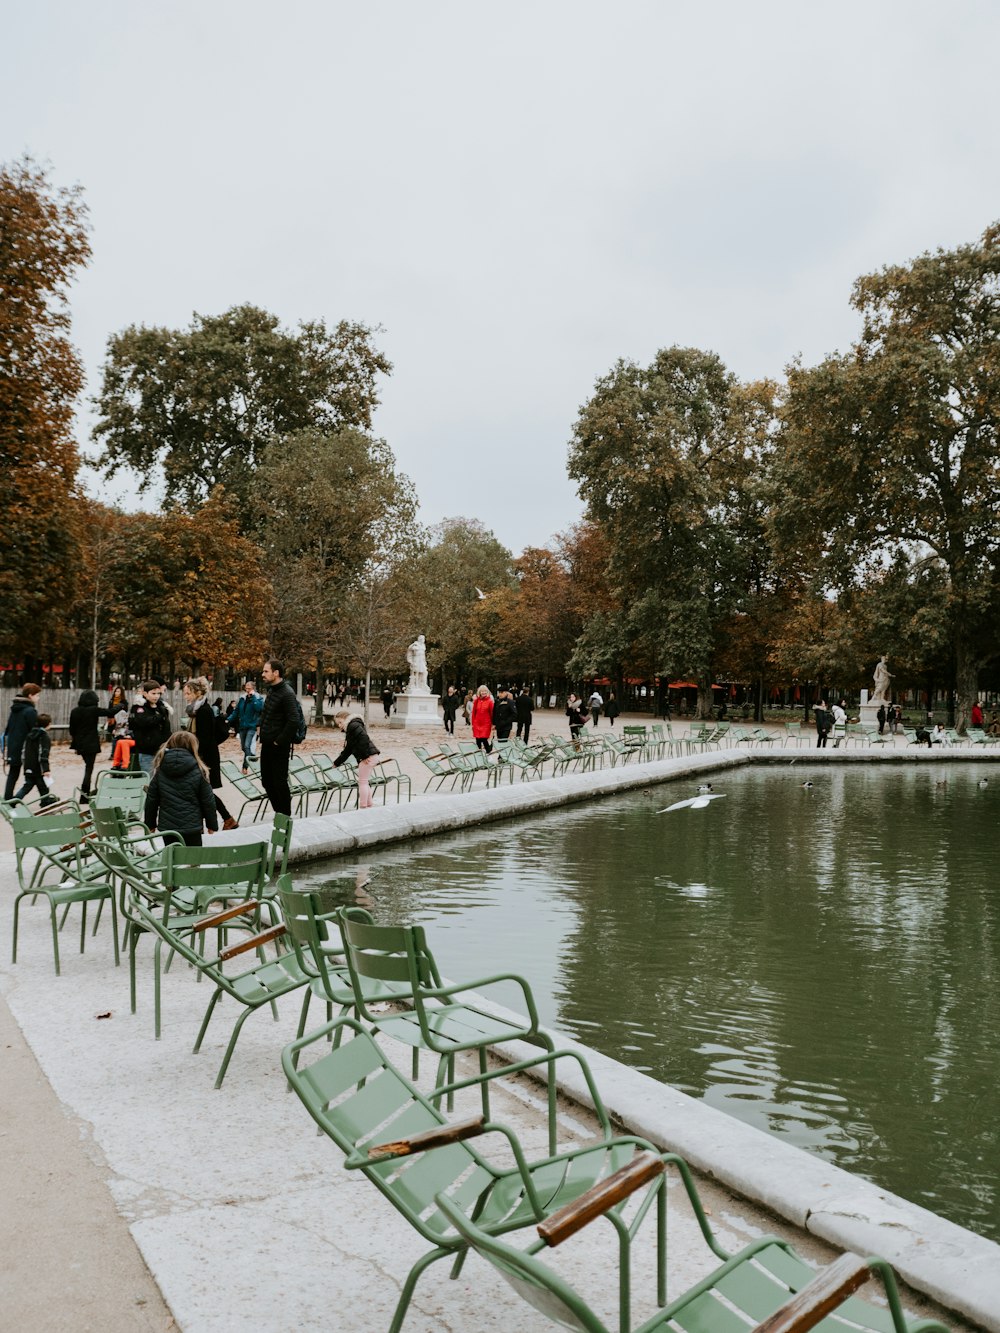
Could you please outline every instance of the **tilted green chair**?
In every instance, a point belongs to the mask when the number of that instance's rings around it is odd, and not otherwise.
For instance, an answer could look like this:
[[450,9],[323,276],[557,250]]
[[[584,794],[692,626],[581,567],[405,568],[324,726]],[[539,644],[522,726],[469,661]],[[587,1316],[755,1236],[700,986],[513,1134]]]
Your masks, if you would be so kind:
[[[193,1049],[195,1054],[199,1052],[215,1008],[223,996],[228,996],[244,1007],[234,1026],[214,1086],[221,1087],[243,1025],[254,1011],[309,984],[311,978],[299,971],[295,953],[283,953],[272,959],[263,958],[264,947],[284,934],[284,925],[278,924],[222,949],[216,957],[206,958],[194,945],[203,932],[228,928],[242,917],[250,923],[256,922],[260,904],[255,901],[240,903],[186,925],[183,930],[175,929],[168,910],[151,910],[137,899],[134,909],[145,929],[155,934],[159,945],[165,945],[171,953],[179,956],[213,985],[214,989]],[[226,962],[250,951],[258,951],[262,957],[253,967],[235,974],[227,974],[223,968]]]
[[414,747],[413,752],[430,775],[424,788],[425,792],[430,789],[432,783],[437,783],[436,790],[439,790],[443,783],[450,779],[452,790],[461,776],[460,772],[451,762],[451,756],[444,753],[433,754],[425,747]]
[[116,967],[119,962],[117,915],[114,885],[105,872],[104,867],[92,853],[89,837],[89,824],[82,822],[80,813],[73,811],[45,816],[23,815],[12,819],[16,868],[20,890],[15,898],[13,914],[12,960],[16,963],[20,906],[24,898],[44,897],[49,906],[56,976],[60,974],[58,909],[81,905],[80,953],[85,949],[87,904],[96,901],[98,908],[93,930],[96,934],[104,901],[110,902]]
[[[478,1227],[489,1234],[501,1234],[535,1224],[626,1164],[648,1143],[632,1136],[616,1136],[588,1067],[575,1052],[550,1052],[522,1062],[447,1085],[427,1097],[394,1066],[372,1037],[354,1019],[342,1018],[286,1046],[281,1061],[289,1083],[322,1131],[346,1154],[345,1167],[359,1170],[433,1248],[413,1265],[403,1285],[389,1333],[400,1331],[419,1276],[440,1258],[454,1257],[452,1277],[457,1276],[468,1245],[434,1201],[442,1193],[458,1208],[475,1216]],[[449,1124],[437,1103],[445,1096],[544,1066],[553,1085],[558,1060],[573,1061],[584,1074],[600,1127],[600,1140],[531,1162],[510,1128],[480,1118]],[[658,1287],[665,1292],[666,1194],[659,1179],[652,1183],[635,1219],[627,1226],[617,1215],[608,1217],[616,1235],[622,1271],[628,1272],[628,1251],[634,1234],[652,1206],[657,1214]],[[470,1137],[498,1133],[515,1165],[499,1167],[465,1142]],[[622,1285],[626,1322],[628,1288]]]
[[[932,1319],[905,1320],[892,1268],[882,1260],[847,1253],[819,1273],[797,1257],[787,1243],[765,1236],[730,1258],[714,1243],[713,1251],[725,1261],[711,1273],[633,1329],[632,1333],[803,1333],[815,1328],[833,1333],[948,1333],[946,1326]],[[553,1248],[614,1207],[621,1207],[634,1190],[646,1186],[670,1164],[679,1169],[704,1236],[711,1235],[688,1170],[676,1155],[643,1155],[537,1225],[539,1239],[526,1249],[518,1249],[492,1235],[443,1193],[435,1197],[436,1206],[465,1242],[498,1270],[524,1299],[554,1322],[579,1333],[610,1333],[608,1327],[569,1284],[535,1256],[546,1246]],[[876,1308],[852,1294],[874,1276],[881,1280],[889,1309]],[[622,1321],[619,1333],[629,1333],[631,1325]],[[620,1310],[627,1308],[627,1300],[620,1298]]]
[[321,812],[325,812],[332,802],[334,794],[338,802],[338,812],[343,811],[345,801],[349,809],[352,801],[357,804],[358,792],[356,777],[343,766],[338,767],[331,756],[320,753],[313,753],[311,758],[314,769],[320,776],[326,786],[329,793]]
[[[246,909],[235,915],[228,929],[258,929],[263,911],[272,925],[274,912],[265,890],[270,854],[269,843],[221,844],[198,848],[169,842],[155,862],[137,863],[113,843],[96,840],[94,846],[96,854],[121,886],[121,910],[126,923],[125,937],[129,955],[131,1011],[136,1011],[136,950],[140,937],[150,931],[149,918],[156,915],[165,929],[156,933],[154,953],[154,1035],[158,1040],[161,1034],[161,958],[163,942],[191,934],[211,903],[229,904],[236,900]],[[222,949],[227,932],[219,920],[218,948]]]
[[[304,1033],[310,1003],[314,996],[325,1002],[327,1022],[333,1019],[333,1007],[338,1006],[339,1016],[358,1011],[356,993],[346,961],[340,921],[343,904],[342,891],[335,886],[296,890],[290,877],[286,873],[277,882],[277,894],[285,934],[281,938],[287,941],[296,955],[299,969],[312,980],[304,993],[297,1038]],[[408,992],[407,983],[396,984],[364,978],[359,981],[365,1002],[371,1004],[394,1001]],[[353,909],[359,919],[371,919],[363,909]]]
[[[348,969],[358,1003],[358,1012],[365,1022],[413,1049],[413,1068],[415,1077],[421,1049],[438,1055],[437,1085],[454,1078],[454,1053],[465,1050],[478,1052],[481,1073],[486,1071],[488,1046],[520,1039],[550,1051],[554,1048],[551,1037],[541,1029],[533,996],[526,980],[512,973],[503,973],[445,986],[427,942],[423,927],[373,924],[367,914],[350,907],[342,912],[341,927]],[[502,984],[514,987],[528,1014],[501,1017],[459,997],[465,992],[493,989]],[[413,1006],[401,1012],[373,1012],[366,997],[366,987],[372,980],[402,989],[399,997]],[[555,1145],[555,1088],[549,1084],[549,1143]],[[489,1116],[488,1084],[483,1084],[483,1114]]]

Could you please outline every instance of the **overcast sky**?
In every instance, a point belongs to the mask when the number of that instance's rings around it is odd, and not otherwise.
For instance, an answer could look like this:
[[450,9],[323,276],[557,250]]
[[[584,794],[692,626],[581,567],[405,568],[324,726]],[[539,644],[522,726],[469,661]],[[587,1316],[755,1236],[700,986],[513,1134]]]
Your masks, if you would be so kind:
[[92,212],[94,259],[73,290],[74,335],[86,362],[89,394],[97,390],[107,336],[135,322],[176,327],[247,301],[274,311],[288,327],[303,319],[358,320],[384,327],[378,341],[395,365],[375,423],[418,488],[425,523],[460,514],[479,517],[514,551],[546,542],[581,514],[564,463],[576,410],[619,356],[648,363],[658,348],[680,343],[714,350],[741,378],[778,374],[797,353],[809,362],[851,342],[859,325],[847,302],[854,277],[885,264],[975,239],[1000,213],[1000,100],[996,97],[1000,7],[990,3],[794,3],[544,0],[502,3],[332,0],[144,3],[40,0],[6,9],[0,104],[0,161],[31,151],[61,184],[82,183]]

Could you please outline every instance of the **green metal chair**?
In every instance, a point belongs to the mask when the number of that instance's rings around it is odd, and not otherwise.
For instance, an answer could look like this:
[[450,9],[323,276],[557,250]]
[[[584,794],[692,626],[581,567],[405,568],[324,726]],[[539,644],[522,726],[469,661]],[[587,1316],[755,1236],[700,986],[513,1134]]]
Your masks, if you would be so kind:
[[346,766],[337,767],[332,758],[327,754],[315,753],[311,755],[312,765],[326,786],[329,793],[325,804],[321,808],[321,813],[328,809],[335,794],[338,802],[338,812],[343,811],[345,800],[349,809],[352,801],[357,805],[358,791],[356,776],[344,770]]
[[[249,923],[256,922],[260,904],[255,901],[239,903],[179,928],[168,910],[150,909],[138,898],[134,903],[134,910],[145,929],[157,936],[158,948],[165,945],[170,953],[178,955],[213,985],[214,989],[193,1049],[194,1054],[199,1053],[215,1008],[224,995],[230,997],[244,1008],[234,1026],[214,1086],[221,1088],[243,1025],[254,1011],[309,984],[311,978],[299,970],[295,953],[279,953],[275,958],[265,959],[262,952],[266,945],[280,938],[286,928],[280,923],[220,950],[217,956],[207,959],[194,945],[202,934],[211,930],[219,931],[244,918]],[[258,951],[262,956],[253,967],[235,974],[226,974],[225,963],[249,951]]]
[[150,779],[150,775],[141,771],[104,770],[100,774],[95,788],[90,798],[90,805],[107,808],[117,808],[126,816],[142,817],[145,806],[146,792]]
[[[609,1217],[611,1210],[622,1207],[632,1192],[660,1176],[668,1164],[678,1169],[705,1239],[725,1262],[674,1300],[660,1301],[661,1309],[634,1329],[632,1333],[773,1333],[803,1333],[814,1328],[845,1333],[949,1333],[942,1323],[929,1319],[906,1321],[892,1268],[882,1259],[846,1254],[819,1273],[800,1259],[787,1243],[768,1236],[755,1241],[735,1256],[728,1257],[714,1241],[689,1172],[680,1157],[646,1153],[543,1221],[536,1227],[540,1239],[520,1250],[491,1234],[442,1192],[435,1198],[437,1207],[466,1244],[490,1263],[534,1307],[556,1323],[580,1333],[609,1333],[608,1327],[570,1285],[535,1256],[543,1247],[555,1247],[598,1217]],[[874,1276],[881,1280],[889,1309],[876,1308],[852,1294]],[[628,1312],[628,1293],[624,1290],[619,1301],[620,1312]],[[631,1324],[620,1318],[620,1333],[629,1333]],[[627,1288],[627,1273],[620,1281]]]
[[110,902],[116,967],[120,961],[118,941],[117,912],[114,886],[105,873],[103,865],[93,856],[89,839],[89,824],[82,822],[78,810],[43,816],[24,814],[11,820],[19,891],[15,898],[13,912],[12,959],[16,964],[20,906],[24,898],[43,897],[49,905],[56,976],[61,974],[57,912],[79,904],[81,908],[80,953],[85,951],[87,906],[91,901],[99,904],[92,932],[96,934],[104,902]]
[[[265,890],[272,847],[266,842],[239,845],[217,844],[206,847],[188,847],[180,843],[168,843],[155,863],[140,864],[111,842],[96,840],[93,847],[109,875],[115,877],[121,886],[121,908],[129,957],[131,1012],[136,1012],[136,949],[140,938],[150,930],[149,917],[156,915],[164,929],[156,932],[154,955],[154,1034],[157,1040],[161,1034],[161,974],[170,967],[170,951],[165,965],[161,965],[163,940],[190,936],[212,902],[228,906],[236,899],[243,910],[234,916],[230,929],[259,929],[262,911],[273,925],[275,912]],[[218,947],[221,953],[226,937],[219,921]]]
[[[358,1013],[365,1022],[413,1049],[413,1073],[416,1078],[420,1050],[426,1050],[438,1055],[437,1085],[454,1078],[454,1055],[461,1050],[478,1051],[481,1072],[486,1072],[488,1046],[520,1039],[550,1051],[554,1048],[551,1037],[541,1029],[533,996],[526,980],[512,973],[503,973],[445,986],[421,926],[377,925],[357,909],[347,908],[342,913],[341,927],[352,986],[358,998]],[[504,983],[515,988],[528,1016],[502,1018],[457,997],[463,992],[493,989]],[[400,989],[399,999],[405,999],[412,1007],[401,1012],[373,1012],[365,998],[368,981],[378,981]],[[555,1144],[555,1088],[549,1085],[549,1143]],[[488,1085],[483,1085],[483,1114],[489,1116]]]
[[[285,933],[281,938],[287,941],[295,955],[299,969],[312,980],[304,993],[297,1037],[303,1036],[311,1000],[314,996],[325,1002],[327,1022],[332,1021],[334,1005],[339,1006],[339,1016],[358,1011],[356,993],[346,961],[341,929],[342,893],[336,886],[297,890],[286,873],[277,882],[277,894]],[[394,1001],[408,993],[408,983],[395,984],[364,978],[359,982],[366,1003],[375,1004]],[[358,919],[371,919],[363,909],[354,909]]]
[[[468,1245],[434,1201],[444,1194],[456,1208],[473,1215],[483,1233],[500,1235],[538,1222],[629,1162],[648,1143],[632,1136],[616,1137],[587,1064],[574,1052],[552,1052],[442,1087],[427,1097],[396,1068],[371,1036],[356,1020],[342,1018],[286,1046],[281,1059],[288,1082],[319,1127],[346,1155],[345,1167],[360,1171],[433,1248],[414,1264],[405,1280],[389,1333],[400,1331],[417,1282],[426,1268],[441,1258],[455,1258],[451,1276],[458,1276]],[[600,1140],[531,1163],[511,1129],[479,1117],[450,1125],[438,1104],[442,1098],[466,1089],[481,1090],[494,1079],[545,1066],[550,1085],[555,1083],[555,1065],[560,1060],[570,1060],[582,1069],[600,1126]],[[611,1217],[625,1271],[633,1233],[651,1207],[656,1208],[660,1286],[665,1283],[666,1197],[661,1181],[654,1181],[631,1227]],[[499,1133],[513,1156],[514,1165],[500,1168],[466,1143],[469,1137]]]
[[786,721],[784,725],[785,727],[785,734],[783,744],[786,748],[790,741],[793,741],[797,747],[802,745],[803,741],[807,742],[808,738],[802,736],[802,725],[801,721]]

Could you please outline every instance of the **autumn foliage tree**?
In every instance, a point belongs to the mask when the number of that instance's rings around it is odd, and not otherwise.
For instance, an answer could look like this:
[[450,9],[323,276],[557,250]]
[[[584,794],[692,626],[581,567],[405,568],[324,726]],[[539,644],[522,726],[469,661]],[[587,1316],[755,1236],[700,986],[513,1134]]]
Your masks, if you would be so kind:
[[54,188],[45,173],[27,159],[0,168],[0,457],[0,509],[5,527],[0,552],[0,643],[9,652],[33,652],[45,645],[52,619],[70,601],[76,570],[76,546],[73,538],[72,507],[79,459],[71,431],[75,403],[82,385],[81,361],[69,340],[68,286],[90,255],[86,209],[79,188]]
[[83,553],[84,575],[77,607],[79,643],[93,643],[102,656],[144,671],[193,673],[229,665],[238,668],[258,667],[268,647],[264,631],[270,612],[271,589],[259,547],[243,536],[222,494],[217,494],[192,516],[175,509],[154,513],[122,513],[107,509],[91,514]]
[[1000,551],[1000,517],[996,501],[1000,471],[1000,226],[990,226],[978,243],[921,255],[910,264],[893,265],[856,280],[851,302],[864,318],[861,338],[849,354],[830,356],[815,368],[791,367],[776,474],[775,530],[782,544],[809,556],[823,585],[842,592],[879,580],[900,557],[920,570],[932,563],[938,571],[936,611],[953,646],[960,726],[975,700],[979,668],[997,652],[995,622],[998,600],[997,556]]

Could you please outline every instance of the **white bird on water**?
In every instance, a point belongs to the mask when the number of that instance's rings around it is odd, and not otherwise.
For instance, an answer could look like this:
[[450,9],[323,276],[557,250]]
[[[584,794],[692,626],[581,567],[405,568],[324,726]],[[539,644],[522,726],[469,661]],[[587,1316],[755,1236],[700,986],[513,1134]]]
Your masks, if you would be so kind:
[[657,812],[664,813],[686,808],[695,809],[701,809],[707,807],[712,800],[724,798],[725,793],[702,793],[694,797],[677,802]]

